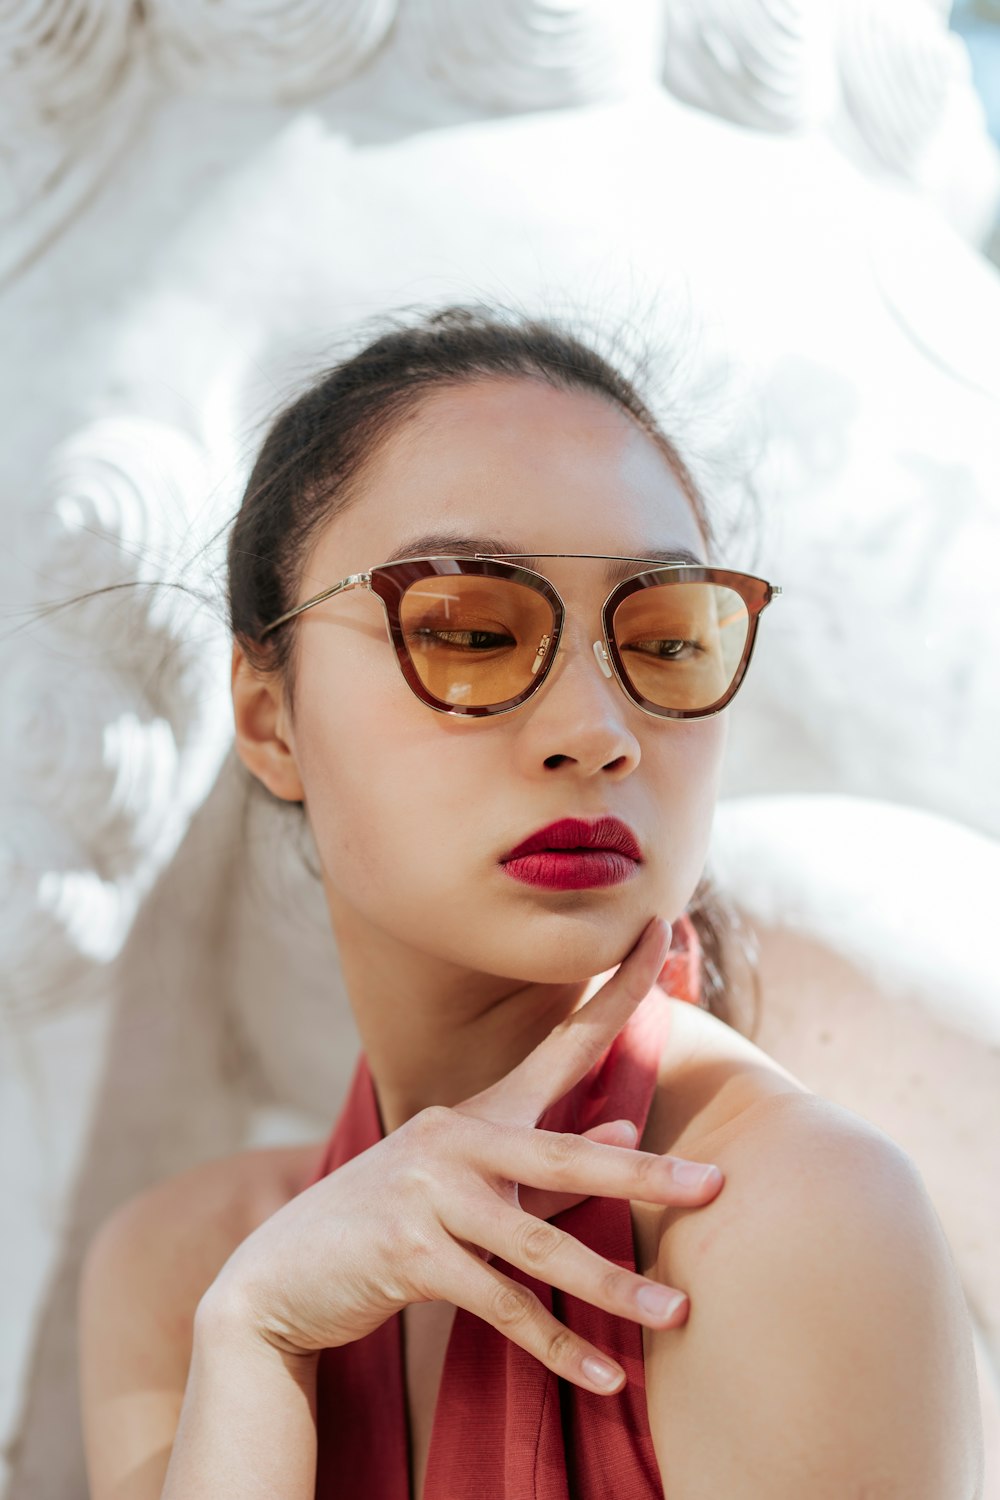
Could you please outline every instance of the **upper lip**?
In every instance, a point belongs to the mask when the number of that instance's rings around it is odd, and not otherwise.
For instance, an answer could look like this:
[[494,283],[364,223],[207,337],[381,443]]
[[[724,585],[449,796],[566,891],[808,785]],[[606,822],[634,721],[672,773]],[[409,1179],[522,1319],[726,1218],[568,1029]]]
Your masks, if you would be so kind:
[[564,818],[537,831],[501,857],[502,862],[543,850],[559,849],[588,848],[615,851],[640,862],[642,855],[638,840],[629,826],[616,817],[606,816],[593,821],[587,821],[577,818]]

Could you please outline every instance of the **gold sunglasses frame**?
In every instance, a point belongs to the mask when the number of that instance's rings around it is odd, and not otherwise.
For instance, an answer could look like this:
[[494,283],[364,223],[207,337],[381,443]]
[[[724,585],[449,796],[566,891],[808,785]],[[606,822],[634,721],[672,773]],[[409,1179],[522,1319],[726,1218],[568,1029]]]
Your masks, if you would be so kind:
[[[614,676],[628,699],[646,713],[659,718],[690,719],[714,716],[726,707],[741,686],[753,654],[760,614],[783,589],[754,575],[727,569],[618,554],[533,553],[503,553],[441,554],[401,559],[348,576],[270,622],[260,634],[260,640],[283,624],[337,594],[364,586],[381,599],[386,623],[402,675],[417,698],[436,711],[462,717],[488,717],[514,711],[533,695],[546,679],[556,657],[567,612],[561,596],[544,574],[506,562],[507,558],[583,558],[651,564],[647,570],[631,575],[614,586],[602,606],[603,641],[593,642],[595,657],[606,678]],[[553,636],[540,646],[530,684],[515,697],[495,705],[447,704],[427,691],[410,656],[399,617],[399,606],[406,589],[419,579],[463,572],[463,563],[486,565],[465,570],[476,575],[505,577],[524,584],[544,596],[554,612]],[[622,600],[643,587],[661,585],[666,581],[679,583],[700,581],[717,583],[739,594],[748,610],[748,629],[742,655],[725,695],[703,710],[670,710],[647,699],[630,683],[614,637],[613,616]],[[673,575],[668,581],[661,578],[664,571]]]

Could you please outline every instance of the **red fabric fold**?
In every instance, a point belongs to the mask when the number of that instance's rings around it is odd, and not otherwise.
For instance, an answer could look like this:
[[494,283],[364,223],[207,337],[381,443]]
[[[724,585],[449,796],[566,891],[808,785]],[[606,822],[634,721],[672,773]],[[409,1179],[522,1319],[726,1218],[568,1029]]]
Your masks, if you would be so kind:
[[[435,1412],[422,1500],[648,1500],[664,1500],[647,1414],[641,1326],[568,1295],[494,1256],[491,1262],[501,1273],[529,1287],[561,1322],[613,1356],[626,1371],[626,1385],[614,1396],[597,1396],[561,1379],[487,1323],[461,1308],[455,1311]],[[317,1500],[409,1500],[408,1428],[400,1315],[395,1315],[371,1334],[350,1344],[320,1352],[317,1382]],[[581,1133],[604,1121],[628,1117],[643,1134],[670,1025],[670,1005],[659,988],[652,989],[588,1075],[544,1113],[537,1128]],[[321,1163],[306,1188],[383,1138],[368,1060],[362,1055]],[[635,1266],[630,1206],[626,1200],[591,1197],[551,1220],[606,1259],[634,1272]],[[696,930],[686,913],[674,925],[672,947],[661,981],[673,996],[698,1004],[701,956]]]

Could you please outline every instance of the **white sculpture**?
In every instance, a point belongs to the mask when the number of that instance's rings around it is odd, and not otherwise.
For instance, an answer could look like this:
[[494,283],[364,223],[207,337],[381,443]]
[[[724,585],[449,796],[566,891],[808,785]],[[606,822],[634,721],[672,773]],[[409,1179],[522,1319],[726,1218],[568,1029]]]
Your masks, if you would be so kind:
[[625,96],[656,81],[663,30],[662,0],[632,0],[625,15],[616,0],[498,0],[492,5],[469,5],[460,0],[424,0],[400,8],[400,46],[413,69],[449,94],[489,111],[550,109]]
[[[609,323],[648,308],[645,330],[671,359],[679,285],[705,321],[694,370],[723,350],[744,373],[744,387],[666,388],[665,415],[710,480],[753,455],[765,516],[757,562],[783,589],[734,719],[714,858],[723,880],[762,928],[802,929],[814,955],[855,966],[874,987],[869,1008],[924,1065],[945,1042],[965,1078],[983,1065],[974,1038],[996,1037],[996,999],[974,899],[995,877],[998,640],[982,569],[998,545],[997,280],[953,230],[981,242],[999,201],[997,163],[942,3],[807,6],[796,0],[684,0],[625,8],[598,0],[389,0],[303,7],[293,29],[282,8],[158,0],[139,9],[93,3],[63,11],[41,4],[0,21],[5,194],[0,201],[6,504],[31,546],[0,561],[6,609],[124,584],[2,640],[0,955],[5,1244],[14,1244],[0,1430],[12,1459],[8,1500],[81,1487],[72,1365],[74,1272],[87,1237],[110,1208],[148,1181],[247,1144],[318,1137],[331,1123],[355,1045],[330,934],[292,813],[253,799],[232,760],[220,545],[267,413],[323,362],[326,336],[385,306],[481,296],[582,306]],[[862,1093],[862,1069],[827,1073],[777,1001],[766,1042],[812,1086],[883,1118],[921,1162],[936,1203],[947,1201],[933,1151],[903,1099]],[[1000,1293],[972,1252],[957,1197],[947,1220],[984,1332],[1000,1362]],[[935,903],[952,937],[902,954],[925,882],[913,849],[938,862]],[[809,860],[836,828],[885,832],[886,863],[841,844],[837,862]],[[842,1032],[875,1023],[845,1001]],[[812,792],[846,793],[835,813]],[[148,129],[112,171],[141,118]],[[477,110],[515,117],[464,124]],[[906,861],[887,856],[913,836]]]
[[277,1],[270,8],[237,0],[221,5],[208,0],[150,0],[146,10],[155,65],[173,85],[221,98],[280,103],[299,102],[342,84],[366,66],[384,41],[396,18],[397,0],[309,0],[290,9]]
[[144,36],[133,0],[30,0],[14,7],[6,7],[0,25],[0,285],[29,264],[42,245],[80,209],[121,154],[148,98]]

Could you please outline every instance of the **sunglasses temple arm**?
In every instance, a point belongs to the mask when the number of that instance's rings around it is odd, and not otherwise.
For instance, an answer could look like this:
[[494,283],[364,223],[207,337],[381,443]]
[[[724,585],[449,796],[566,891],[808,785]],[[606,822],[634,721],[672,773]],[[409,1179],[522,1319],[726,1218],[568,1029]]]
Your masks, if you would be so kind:
[[351,575],[271,622],[261,634],[261,639],[281,624],[339,593],[357,586],[370,587],[371,572],[366,572],[361,574]]

